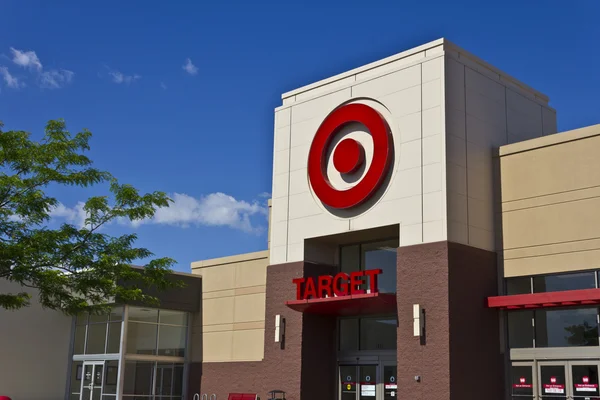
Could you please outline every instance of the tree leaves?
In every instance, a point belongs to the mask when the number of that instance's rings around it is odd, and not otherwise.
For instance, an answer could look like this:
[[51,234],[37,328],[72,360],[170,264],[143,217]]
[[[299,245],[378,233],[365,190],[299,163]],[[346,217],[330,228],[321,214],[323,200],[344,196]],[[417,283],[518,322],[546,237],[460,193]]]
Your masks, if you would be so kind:
[[[134,247],[137,235],[131,234],[113,237],[101,232],[102,227],[113,222],[137,221],[152,217],[158,208],[168,207],[171,200],[162,192],[143,194],[130,185],[120,184],[110,173],[93,168],[91,160],[82,153],[90,149],[91,132],[85,130],[72,137],[63,120],[48,121],[43,139],[39,142],[32,141],[27,131],[2,131],[0,122],[0,277],[17,283],[29,291],[17,293],[0,293],[0,308],[15,310],[28,305],[32,293],[38,293],[42,306],[73,315],[83,311],[95,313],[108,311],[115,299],[122,301],[140,301],[156,305],[158,300],[146,293],[152,288],[162,290],[183,285],[179,281],[166,279],[175,260],[168,258],[154,259],[142,268],[132,268],[132,264],[137,260],[150,258],[153,254],[147,249]],[[50,213],[59,203],[58,199],[48,195],[45,191],[49,185],[88,187],[104,183],[109,183],[109,194],[88,198],[83,208],[87,216],[83,227],[65,224],[56,229],[49,229]]]

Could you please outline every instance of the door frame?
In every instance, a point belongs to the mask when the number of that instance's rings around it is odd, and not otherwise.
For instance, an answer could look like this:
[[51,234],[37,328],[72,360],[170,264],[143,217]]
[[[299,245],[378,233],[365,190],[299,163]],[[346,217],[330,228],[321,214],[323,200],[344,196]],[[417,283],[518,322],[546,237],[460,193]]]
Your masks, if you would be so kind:
[[341,391],[342,393],[340,366],[352,366],[356,367],[356,375],[357,383],[356,400],[360,400],[360,393],[361,387],[359,366],[376,366],[376,396],[374,400],[379,400],[384,398],[383,370],[384,366],[397,366],[397,360],[390,357],[382,356],[376,356],[366,357],[364,356],[359,358],[357,357],[340,357],[337,362],[336,371],[337,399],[341,399]]
[[541,368],[544,366],[562,366],[564,370],[565,383],[564,399],[571,399],[570,392],[571,385],[570,372],[568,367],[570,362],[563,360],[559,361],[537,361],[537,367],[538,387],[538,391],[537,395],[539,399],[552,398],[551,396],[544,395],[543,392],[541,377]]
[[80,390],[79,399],[82,400],[91,400],[92,394],[94,392],[90,392],[90,399],[85,399],[83,395],[84,395],[84,391],[83,391],[85,379],[85,374],[86,366],[91,365],[92,367],[92,378],[91,380],[93,388],[95,385],[93,384],[97,365],[98,366],[102,366],[102,377],[100,387],[100,398],[102,398],[103,393],[103,389],[105,369],[105,361],[83,361],[82,368],[82,376]]
[[569,390],[571,398],[575,400],[579,399],[583,399],[587,397],[597,397],[595,396],[591,396],[581,395],[575,396],[574,385],[572,371],[572,366],[586,366],[591,365],[597,367],[597,372],[600,378],[600,360],[575,360],[567,362],[567,370],[569,377],[570,382],[569,386]]

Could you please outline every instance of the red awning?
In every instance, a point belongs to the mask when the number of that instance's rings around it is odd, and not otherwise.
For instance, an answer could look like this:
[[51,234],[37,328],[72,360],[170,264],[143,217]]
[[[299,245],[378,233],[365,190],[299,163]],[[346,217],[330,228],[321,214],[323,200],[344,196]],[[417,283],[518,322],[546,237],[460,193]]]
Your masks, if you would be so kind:
[[300,300],[287,301],[286,305],[292,309],[299,312],[308,313],[340,316],[369,315],[391,313],[396,312],[397,307],[395,294],[369,293],[367,294],[351,295],[345,296]]
[[542,308],[571,306],[600,304],[600,289],[584,289],[578,290],[528,294],[502,296],[488,297],[488,307],[492,308],[509,309],[519,309]]

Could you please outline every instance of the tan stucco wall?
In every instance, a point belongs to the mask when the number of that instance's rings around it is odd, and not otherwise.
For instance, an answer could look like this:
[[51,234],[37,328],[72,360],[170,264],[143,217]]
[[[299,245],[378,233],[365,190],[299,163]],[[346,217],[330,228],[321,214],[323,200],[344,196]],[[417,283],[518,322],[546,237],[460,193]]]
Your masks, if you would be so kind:
[[32,289],[24,288],[0,278],[0,293],[16,293],[24,291],[32,294],[31,306],[17,311],[7,311],[0,308],[0,396],[4,395],[16,400],[20,399],[35,400],[63,400],[65,395],[72,319],[56,311],[44,310],[36,300],[37,293]]
[[501,147],[499,153],[500,159],[502,206],[502,224],[504,271],[505,277],[600,268],[600,124],[588,127]]
[[264,354],[264,342],[266,283],[266,270],[268,263],[268,251],[252,253],[216,259],[194,262],[191,266],[193,274],[200,274],[202,278],[202,325],[194,327],[194,332],[202,332],[194,335],[194,343],[201,336],[202,348],[201,357],[203,362],[252,361],[261,361]]

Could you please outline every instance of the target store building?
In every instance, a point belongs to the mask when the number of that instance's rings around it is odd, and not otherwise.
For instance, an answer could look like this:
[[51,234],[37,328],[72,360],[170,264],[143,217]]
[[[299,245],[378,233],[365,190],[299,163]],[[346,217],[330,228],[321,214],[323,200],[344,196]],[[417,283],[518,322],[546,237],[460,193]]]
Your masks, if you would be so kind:
[[441,39],[284,94],[275,113],[272,192],[268,251],[192,263],[192,272],[203,276],[202,352],[190,369],[190,383],[201,396],[226,398],[232,393],[249,393],[265,398],[271,389],[283,390],[290,400],[352,400],[599,399],[598,276],[600,265],[600,125],[557,134],[556,112],[549,104],[548,97],[453,44]]
[[269,241],[265,251],[194,262],[187,289],[163,294],[160,311],[137,305],[118,305],[109,317],[69,318],[37,308],[23,314],[0,314],[0,394],[27,399],[234,400],[282,398],[292,400],[462,400],[600,399],[599,383],[600,163],[600,124],[557,134],[556,111],[550,106],[548,97],[446,40],[441,39],[284,94],[274,116],[273,181],[269,212]]

